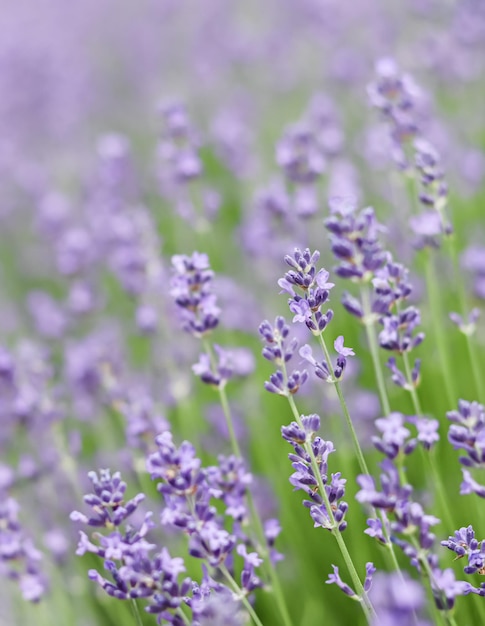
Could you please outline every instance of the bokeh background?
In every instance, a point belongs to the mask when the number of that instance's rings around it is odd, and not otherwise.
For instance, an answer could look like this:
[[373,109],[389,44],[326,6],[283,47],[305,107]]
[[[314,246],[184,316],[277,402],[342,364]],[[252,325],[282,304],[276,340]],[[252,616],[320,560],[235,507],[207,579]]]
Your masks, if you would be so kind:
[[[276,282],[285,270],[283,255],[299,245],[320,249],[324,267],[333,267],[324,221],[330,196],[352,194],[362,206],[372,205],[387,230],[386,243],[398,259],[411,266],[416,301],[422,305],[427,341],[422,345],[423,379],[420,396],[425,413],[441,419],[444,444],[438,455],[442,480],[454,511],[456,527],[485,520],[479,506],[457,505],[460,475],[456,454],[446,443],[446,411],[452,409],[443,390],[441,355],[432,337],[433,316],[428,307],[422,257],[416,253],[406,220],[412,211],[412,188],[394,169],[386,127],[369,105],[367,91],[378,59],[391,57],[417,81],[420,123],[441,156],[450,190],[450,214],[460,258],[460,274],[470,305],[480,307],[485,296],[485,223],[483,216],[485,165],[485,4],[479,0],[354,1],[328,0],[83,0],[75,4],[56,0],[3,0],[0,12],[0,298],[1,342],[23,376],[26,408],[13,413],[9,398],[1,399],[0,462],[16,474],[12,490],[21,506],[21,518],[42,553],[49,592],[39,606],[23,603],[13,584],[0,585],[0,624],[118,625],[133,623],[129,607],[103,595],[85,575],[95,558],[74,556],[78,532],[68,518],[88,486],[86,472],[103,466],[122,471],[132,493],[143,488],[155,512],[159,496],[143,469],[148,440],[169,423],[177,439],[191,438],[207,463],[228,448],[216,396],[190,372],[200,347],[182,332],[169,294],[170,256],[206,251],[215,271],[222,316],[216,342],[246,349],[247,374],[228,388],[240,438],[255,476],[260,509],[280,518],[283,530],[278,548],[286,556],[279,569],[295,625],[343,624],[362,619],[356,607],[336,588],[323,584],[339,555],[324,531],[316,529],[287,480],[291,470],[279,428],[292,419],[282,399],[264,393],[263,384],[272,370],[260,357],[259,322],[288,312]],[[381,413],[363,331],[339,305],[340,282],[332,294],[334,338],[342,333],[358,355],[343,384],[347,400],[374,470],[381,457],[371,450],[372,421]],[[311,118],[324,150],[325,168],[317,184],[299,197],[277,164],[277,147],[287,128]],[[448,259],[437,257],[441,323],[446,329],[455,396],[474,400],[465,344],[446,316],[457,308],[458,289]],[[337,442],[337,461],[349,477],[347,499],[352,502],[358,468],[342,424],[333,390],[313,382],[302,399],[301,411],[321,413],[326,437]],[[378,548],[364,535],[365,517],[355,502],[349,513],[348,542],[362,568],[367,559],[383,566]],[[170,180],[167,134],[171,123],[181,123],[186,150],[181,167],[198,171],[185,185]],[[130,429],[130,417],[116,411],[109,399],[109,384],[126,389],[138,412],[147,412],[146,442]],[[421,497],[439,517],[439,506],[427,492],[430,480],[419,458],[408,470]],[[278,624],[270,593],[257,594],[256,608],[265,625]],[[460,623],[477,623],[479,597],[460,603]],[[403,413],[413,412],[407,394],[389,384],[392,404]],[[183,555],[183,540],[156,530],[156,537]],[[480,369],[484,364],[484,327],[479,325],[475,337]],[[441,540],[456,530],[441,525],[436,532]],[[194,578],[201,567],[194,560],[187,565]]]

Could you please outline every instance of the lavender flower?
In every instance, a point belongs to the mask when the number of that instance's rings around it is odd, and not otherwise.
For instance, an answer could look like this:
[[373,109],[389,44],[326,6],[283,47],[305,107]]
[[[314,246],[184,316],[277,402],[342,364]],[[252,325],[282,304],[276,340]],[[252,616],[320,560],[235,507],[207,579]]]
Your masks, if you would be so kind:
[[0,494],[0,570],[3,575],[17,582],[24,599],[34,603],[39,602],[47,591],[47,582],[38,564],[42,559],[42,555],[35,547],[33,542],[22,527],[18,517],[20,507],[15,500],[2,490]]
[[447,417],[452,423],[448,432],[448,439],[454,449],[466,451],[466,456],[459,456],[459,462],[466,467],[482,468],[485,463],[485,408],[477,402],[469,402],[461,399],[458,404],[458,410],[448,412]]
[[400,354],[411,351],[421,344],[425,336],[423,332],[419,332],[414,336],[414,332],[419,326],[421,322],[420,312],[416,307],[410,306],[394,315],[385,316],[381,320],[384,329],[379,333],[379,345],[383,348],[390,351],[394,351]]
[[308,373],[305,369],[301,372],[296,369],[287,375],[286,365],[292,358],[298,346],[298,341],[294,338],[288,341],[290,330],[283,317],[278,316],[273,327],[269,321],[265,320],[259,327],[259,333],[261,337],[266,344],[262,352],[264,357],[273,362],[281,368],[271,375],[269,381],[265,381],[265,388],[268,392],[284,396],[293,395],[304,385],[308,378]]
[[314,358],[311,347],[307,344],[300,348],[299,353],[301,357],[311,364],[317,377],[329,383],[333,383],[337,380],[341,379],[347,364],[347,357],[355,355],[352,349],[344,346],[344,340],[343,336],[339,336],[334,343],[334,347],[338,355],[335,366],[327,364],[325,359],[319,362]]
[[477,308],[473,308],[468,315],[467,321],[464,320],[461,315],[455,312],[450,312],[449,317],[451,321],[455,324],[464,335],[471,336],[475,333],[476,329],[476,323],[480,315],[480,310]]
[[439,435],[438,431],[439,425],[439,420],[413,416],[407,418],[407,421],[415,425],[417,429],[417,440],[421,443],[425,450],[430,450],[433,445],[439,441]]
[[[281,429],[283,438],[292,445],[294,452],[288,455],[291,461],[294,472],[290,478],[290,482],[296,490],[304,490],[311,500],[304,501],[304,506],[310,509],[310,514],[314,522],[315,527],[322,527],[332,531],[336,526],[341,532],[345,529],[347,524],[344,518],[349,505],[340,499],[345,495],[345,486],[346,480],[341,478],[340,472],[331,475],[331,479],[329,481],[328,468],[328,455],[335,451],[332,441],[324,441],[314,433],[319,429],[320,419],[316,414],[309,416],[301,416],[301,427],[295,422]],[[310,445],[314,456],[317,460],[321,480],[326,492],[326,499],[319,492],[319,486],[320,482],[315,475],[310,454],[306,451],[305,444]],[[326,500],[330,503],[332,514],[327,510]]]
[[321,269],[317,272],[315,265],[319,259],[320,253],[316,250],[312,255],[307,247],[303,252],[296,247],[293,256],[285,255],[285,261],[292,269],[282,278],[278,280],[279,286],[291,296],[288,302],[290,310],[294,315],[293,322],[305,323],[315,336],[321,334],[333,317],[333,313],[330,309],[325,313],[320,312],[321,307],[329,300],[329,292],[335,284],[328,282],[329,274],[325,269]]
[[186,570],[181,558],[172,558],[166,548],[152,558],[144,548],[136,546],[132,553],[124,553],[122,559],[122,565],[118,566],[114,561],[109,560],[105,561],[105,569],[110,574],[111,579],[105,578],[95,570],[89,570],[89,578],[97,582],[108,595],[121,600],[145,598],[150,600],[150,604],[145,608],[146,612],[159,614],[161,619],[173,620],[172,612],[178,609],[185,601],[187,593],[192,588],[192,582],[190,578],[185,578],[182,583],[178,583],[178,575]]
[[297,184],[304,185],[312,183],[321,175],[325,168],[325,159],[321,148],[318,144],[315,136],[311,129],[302,125],[289,128],[277,146],[276,153],[277,164],[284,170],[285,174],[290,181]]
[[[241,586],[248,594],[263,584],[253,571],[262,561],[256,553],[248,554],[240,542],[246,542],[247,538],[242,529],[248,518],[247,491],[252,481],[252,476],[246,469],[242,460],[233,456],[227,457],[220,456],[218,465],[205,468],[201,468],[201,461],[195,455],[195,450],[190,443],[184,441],[177,450],[170,432],[157,436],[158,451],[148,458],[147,467],[152,479],[162,479],[157,488],[163,494],[165,505],[160,517],[162,524],[185,532],[189,538],[188,550],[190,555],[206,562],[213,568],[231,564],[235,549],[243,558],[245,563],[241,576]],[[219,515],[211,500],[218,500],[224,504],[223,515]],[[224,518],[230,518],[234,521],[232,533],[225,529]]]
[[92,483],[94,490],[93,494],[84,495],[84,502],[92,508],[93,512],[90,517],[78,511],[73,511],[70,516],[72,521],[78,521],[89,526],[111,528],[118,526],[126,521],[129,516],[131,516],[145,498],[144,494],[138,494],[132,499],[125,502],[125,493],[127,485],[121,479],[120,473],[116,472],[112,477],[109,469],[100,470],[99,478],[96,472],[89,472],[88,475]]
[[407,573],[400,574],[396,572],[390,573],[378,572],[374,577],[370,596],[378,617],[372,622],[372,626],[409,626],[413,624],[417,626],[430,626],[429,622],[417,617],[425,608],[425,591],[418,581],[412,580]]
[[375,448],[386,455],[389,459],[393,460],[404,455],[409,455],[415,448],[417,444],[417,439],[410,439],[410,431],[404,427],[405,416],[400,413],[394,412],[383,418],[378,419],[374,422],[377,428],[383,435],[380,437],[374,436],[372,439]]
[[404,374],[397,365],[397,361],[394,357],[390,357],[387,362],[386,365],[390,370],[392,374],[391,378],[394,384],[408,391],[412,391],[412,389],[418,387],[420,383],[421,359],[416,359],[413,367],[411,371],[411,381],[407,380]]
[[411,76],[401,72],[395,60],[390,58],[382,58],[375,65],[375,80],[369,84],[367,89],[369,100],[372,106],[378,109],[388,126],[391,139],[393,143],[392,156],[397,165],[404,169],[408,166],[404,148],[416,136],[420,129],[420,106],[422,99],[421,92]]
[[254,360],[250,351],[244,348],[226,349],[214,343],[215,360],[218,360],[216,365],[209,354],[205,353],[199,356],[199,362],[192,366],[193,372],[205,383],[220,388],[224,387],[227,382],[235,376],[246,376],[254,369]]
[[[339,573],[339,569],[336,565],[332,565],[334,572],[333,574],[329,574],[329,579],[325,582],[328,584],[335,584],[347,595],[352,598],[357,600],[359,599],[357,595],[354,590],[341,580]],[[376,571],[375,566],[369,561],[366,565],[366,575],[363,587],[365,592],[367,592],[371,589],[372,585],[372,579],[373,575]]]
[[446,547],[457,555],[456,558],[460,559],[466,556],[468,557],[468,565],[464,567],[464,573],[469,574],[478,573],[482,575],[485,574],[485,542],[476,540],[474,528],[470,525],[467,527],[462,527],[446,540],[441,541],[441,545]]
[[160,111],[163,123],[162,137],[158,149],[159,156],[164,165],[163,174],[167,185],[188,182],[200,176],[202,172],[202,163],[198,155],[199,141],[197,135],[192,126],[183,103],[175,102],[161,107]]
[[171,282],[171,293],[181,312],[184,331],[185,330],[196,337],[202,337],[208,334],[218,325],[220,311],[216,304],[216,297],[212,291],[212,285],[213,273],[210,269],[209,261],[207,255],[194,252],[191,256],[177,255],[172,258],[172,264],[174,272]]
[[165,547],[153,556],[151,554],[156,547],[145,540],[146,533],[154,526],[150,519],[152,513],[147,513],[141,526],[137,528],[125,523],[145,497],[142,493],[125,503],[124,496],[126,485],[116,472],[112,477],[109,470],[100,470],[100,478],[94,471],[89,474],[95,493],[84,497],[85,502],[93,508],[94,514],[91,518],[75,511],[71,515],[71,520],[92,526],[102,527],[113,531],[108,535],[93,533],[93,541],[81,530],[77,554],[81,555],[88,551],[104,559],[104,568],[110,576],[105,578],[95,568],[88,571],[89,578],[97,582],[109,596],[122,600],[145,598],[151,603],[144,608],[148,612],[157,614],[171,622],[175,619],[174,615],[182,604],[186,602],[186,596],[192,585],[191,578],[185,578],[180,584],[177,577],[186,570],[182,558],[172,558]]
[[462,468],[463,481],[460,486],[460,495],[468,495],[472,493],[476,494],[480,497],[485,498],[485,487],[476,481],[471,475],[469,471]]
[[404,503],[408,501],[413,489],[410,485],[401,485],[399,474],[397,469],[390,459],[385,459],[380,465],[383,471],[380,476],[381,486],[382,491],[377,490],[374,478],[368,475],[361,475],[357,477],[357,482],[361,488],[356,495],[356,500],[362,503],[366,503],[378,509],[384,509],[393,512],[400,503]]
[[373,209],[369,207],[357,212],[355,200],[346,198],[331,198],[329,202],[332,215],[323,222],[330,233],[331,250],[339,263],[335,269],[336,274],[343,278],[349,278],[355,281],[367,282],[373,277],[376,270],[382,267],[388,258],[388,254],[383,249],[379,239],[379,234],[383,229],[377,220]]
[[265,358],[279,366],[286,362],[290,361],[296,350],[298,342],[296,338],[292,338],[288,345],[286,341],[290,333],[290,329],[282,316],[278,316],[275,320],[274,327],[266,319],[259,327],[259,333],[266,343],[262,353]]
[[445,570],[433,569],[432,587],[435,600],[438,609],[446,611],[451,609],[455,606],[456,597],[463,595],[467,595],[472,591],[472,587],[469,582],[456,580],[454,571],[450,568]]
[[414,141],[415,155],[415,165],[420,177],[420,181],[423,187],[423,192],[418,196],[423,205],[433,207],[443,221],[442,212],[447,202],[448,188],[444,177],[444,173],[441,166],[439,154],[434,146],[428,141],[422,138],[416,138]]

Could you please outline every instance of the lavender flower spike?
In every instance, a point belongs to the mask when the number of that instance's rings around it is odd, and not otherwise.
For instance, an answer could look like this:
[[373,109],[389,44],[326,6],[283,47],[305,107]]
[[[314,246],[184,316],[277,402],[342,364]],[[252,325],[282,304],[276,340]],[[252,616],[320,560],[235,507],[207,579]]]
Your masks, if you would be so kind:
[[334,283],[328,282],[329,274],[325,269],[316,270],[316,264],[321,254],[317,250],[312,254],[308,248],[302,251],[296,247],[292,256],[286,254],[285,261],[292,269],[277,281],[283,292],[287,292],[291,296],[288,302],[290,310],[294,315],[293,322],[305,323],[314,335],[320,335],[333,317],[333,313],[330,309],[325,313],[321,313],[321,308],[329,299],[329,291],[334,287]]
[[283,369],[279,369],[270,376],[270,380],[265,382],[265,389],[269,392],[284,396],[292,395],[298,392],[308,378],[308,372],[305,370],[301,371],[295,370],[286,374],[286,365],[292,358],[298,346],[298,342],[295,338],[289,339],[290,328],[286,323],[284,318],[280,316],[275,319],[274,327],[267,319],[260,325],[259,330],[260,336],[266,344],[262,352],[264,357]]
[[180,310],[184,330],[197,337],[202,337],[208,334],[218,325],[220,312],[216,302],[216,297],[212,290],[213,273],[210,267],[207,255],[195,252],[191,256],[181,255],[172,256],[173,275],[171,281],[171,294]]
[[137,509],[139,505],[145,498],[144,494],[138,494],[132,499],[125,503],[124,496],[127,485],[121,479],[120,473],[116,472],[112,477],[109,469],[100,470],[99,475],[95,472],[89,472],[88,475],[93,485],[94,493],[84,496],[84,501],[92,508],[93,512],[91,518],[77,511],[73,511],[70,516],[72,521],[79,521],[90,526],[111,528],[118,526],[122,523]]

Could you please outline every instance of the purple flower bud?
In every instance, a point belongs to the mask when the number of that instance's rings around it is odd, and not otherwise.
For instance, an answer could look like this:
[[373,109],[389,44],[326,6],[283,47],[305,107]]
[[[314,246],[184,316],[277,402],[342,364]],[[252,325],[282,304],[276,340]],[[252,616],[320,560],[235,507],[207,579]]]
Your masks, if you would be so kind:
[[336,584],[344,593],[350,597],[355,597],[356,593],[345,583],[341,580],[339,573],[339,569],[336,565],[332,565],[333,570],[334,570],[333,574],[329,574],[328,581],[327,579],[326,584]]

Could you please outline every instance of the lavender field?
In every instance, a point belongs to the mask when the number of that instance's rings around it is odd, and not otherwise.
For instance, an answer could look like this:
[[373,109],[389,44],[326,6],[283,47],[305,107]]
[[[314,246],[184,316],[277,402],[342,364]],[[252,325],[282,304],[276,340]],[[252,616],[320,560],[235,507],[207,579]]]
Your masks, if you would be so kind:
[[0,21],[0,626],[245,626],[456,626],[485,624],[485,173],[485,2],[481,0],[264,0],[81,0],[3,0]]

